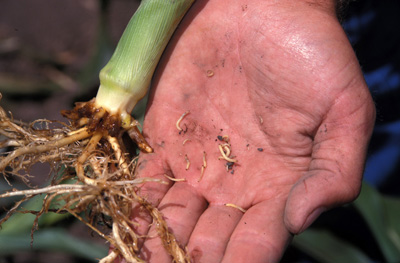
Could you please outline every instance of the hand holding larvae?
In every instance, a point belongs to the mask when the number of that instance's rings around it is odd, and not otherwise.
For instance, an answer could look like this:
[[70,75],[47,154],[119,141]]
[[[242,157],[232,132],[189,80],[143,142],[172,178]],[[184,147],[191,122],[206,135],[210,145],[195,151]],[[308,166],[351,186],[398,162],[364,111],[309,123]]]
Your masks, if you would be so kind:
[[[136,173],[140,177],[162,178],[169,181],[169,186],[149,182],[139,192],[159,208],[180,244],[187,247],[188,253],[195,262],[278,262],[292,235],[303,231],[325,210],[352,200],[358,195],[367,146],[374,120],[374,107],[355,55],[331,7],[310,6],[304,2],[243,1],[233,4],[213,0],[196,2],[183,21],[164,54],[155,76],[144,125],[144,136],[155,152],[141,155]],[[171,262],[168,254],[164,251],[159,238],[154,237],[154,226],[146,226],[152,221],[144,215],[134,220],[141,222],[140,233],[150,235],[142,244],[142,257],[151,262]]]

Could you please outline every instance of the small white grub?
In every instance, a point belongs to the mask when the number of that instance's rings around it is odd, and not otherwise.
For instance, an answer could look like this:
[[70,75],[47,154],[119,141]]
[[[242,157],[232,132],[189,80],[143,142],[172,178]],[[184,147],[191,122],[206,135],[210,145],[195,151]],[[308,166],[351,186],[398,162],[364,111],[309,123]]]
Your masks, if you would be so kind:
[[188,141],[192,141],[189,139],[185,139],[182,144],[183,145],[185,145]]
[[204,173],[206,167],[207,167],[206,157],[206,153],[204,150],[203,155],[203,163],[201,167],[201,174],[199,180],[198,178],[198,182],[200,182],[202,180]]
[[260,121],[260,124],[263,124],[263,118],[260,116],[258,116]]
[[186,170],[188,170],[190,166],[190,162],[188,157],[186,153],[185,155],[185,159],[187,164],[186,165]]
[[230,145],[229,144],[226,144],[222,145],[222,147],[224,151],[226,156],[230,156],[231,150],[230,149]]
[[180,127],[180,123],[184,118],[184,117],[190,113],[189,109],[188,111],[187,111],[181,115],[181,116],[176,123],[176,127],[180,132],[184,130]]
[[214,76],[214,72],[211,70],[207,70],[206,75],[207,73],[207,77],[213,77]]
[[223,156],[219,157],[219,159],[223,159],[227,161],[227,162],[231,162],[234,163],[239,162],[235,159],[233,159],[227,156],[222,146],[223,145],[219,145],[219,149],[222,155]]
[[225,206],[230,207],[236,208],[237,209],[244,213],[246,212],[246,209],[243,208],[231,203],[226,203]]
[[168,174],[163,174],[166,178],[172,181],[177,182],[184,182],[187,180],[184,178],[174,178],[170,176],[166,175]]
[[202,179],[204,174],[205,167],[203,166],[201,166],[201,174],[198,180],[199,183]]

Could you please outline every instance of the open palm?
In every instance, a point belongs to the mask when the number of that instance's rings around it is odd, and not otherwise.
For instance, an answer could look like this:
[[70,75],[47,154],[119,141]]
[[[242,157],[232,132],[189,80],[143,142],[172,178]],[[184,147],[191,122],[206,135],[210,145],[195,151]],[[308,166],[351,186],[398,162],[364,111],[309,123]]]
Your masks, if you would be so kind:
[[[155,183],[146,183],[140,192],[161,210],[171,230],[196,262],[277,262],[293,234],[301,232],[325,209],[350,201],[356,197],[359,191],[367,144],[374,120],[374,107],[355,56],[335,16],[333,7],[307,4],[302,1],[234,1],[211,0],[196,2],[177,31],[160,64],[153,85],[144,127],[144,133],[155,153],[140,156],[138,176],[166,179],[163,174],[186,181],[172,182],[167,186]],[[143,256],[149,262],[171,262],[160,240],[149,235],[142,248]],[[221,158],[220,146],[229,140],[228,156],[238,162],[232,163]],[[190,112],[180,121],[181,132],[175,125],[184,112]],[[233,204],[246,210],[244,212],[224,204]]]

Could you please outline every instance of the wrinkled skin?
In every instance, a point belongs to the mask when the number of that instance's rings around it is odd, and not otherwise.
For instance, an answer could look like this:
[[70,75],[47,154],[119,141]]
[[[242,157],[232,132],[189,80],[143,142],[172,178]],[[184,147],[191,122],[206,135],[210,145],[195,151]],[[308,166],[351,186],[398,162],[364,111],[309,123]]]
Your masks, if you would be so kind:
[[[310,1],[237,1],[211,0],[196,2],[183,21],[167,49],[156,73],[144,126],[144,133],[155,153],[141,155],[137,176],[167,179],[162,174],[178,178],[186,178],[186,182],[171,182],[168,186],[155,183],[147,183],[140,192],[161,210],[171,230],[182,245],[186,246],[194,262],[278,262],[293,235],[304,231],[324,210],[353,200],[359,193],[367,145],[375,118],[374,106],[354,53],[335,15],[333,3],[315,4]],[[172,262],[152,228],[142,248],[142,257],[151,262]],[[233,167],[234,174],[227,172],[224,161],[219,159],[217,135],[228,135],[238,164]],[[175,125],[180,116],[188,109],[191,113],[183,119],[180,125],[186,132],[180,134]],[[199,183],[203,153],[206,152],[207,167]],[[147,233],[147,218],[140,217],[135,219],[142,224],[141,233]],[[223,205],[230,202],[247,210],[244,214],[237,209]],[[190,168],[186,170],[185,153],[190,161]]]

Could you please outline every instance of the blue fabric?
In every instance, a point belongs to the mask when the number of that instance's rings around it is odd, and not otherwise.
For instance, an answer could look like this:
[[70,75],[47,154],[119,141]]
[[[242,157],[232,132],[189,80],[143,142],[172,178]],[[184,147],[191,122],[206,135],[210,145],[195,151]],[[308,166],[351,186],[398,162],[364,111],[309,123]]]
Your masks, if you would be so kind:
[[400,195],[400,14],[400,1],[371,0],[369,1],[356,1],[351,4],[344,22],[343,26],[354,48],[363,70],[365,78],[375,101],[377,110],[377,120],[370,146],[364,177],[367,182],[376,186],[388,194]]

